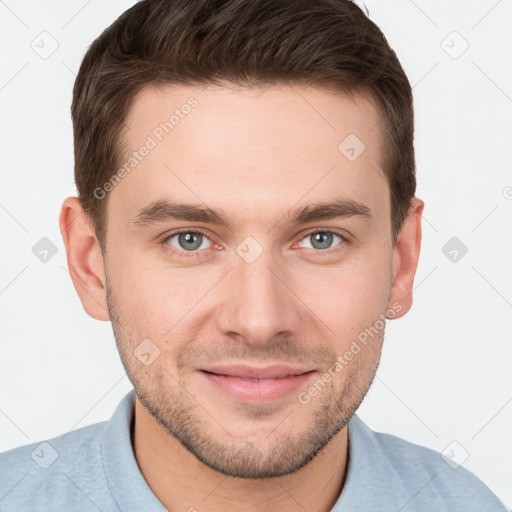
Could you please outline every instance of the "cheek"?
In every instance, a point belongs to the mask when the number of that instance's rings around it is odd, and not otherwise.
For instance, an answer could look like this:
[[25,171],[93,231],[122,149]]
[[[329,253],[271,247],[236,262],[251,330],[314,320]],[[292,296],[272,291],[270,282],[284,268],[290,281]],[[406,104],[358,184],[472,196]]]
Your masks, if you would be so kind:
[[328,331],[330,337],[336,336],[337,343],[348,343],[366,328],[375,323],[381,313],[386,313],[391,283],[390,265],[392,260],[384,254],[361,258],[353,258],[340,264],[338,268],[321,269],[313,277],[310,271],[307,277],[308,283],[316,283],[315,287],[303,287],[298,293],[299,297],[304,297],[304,302],[335,332]]
[[166,340],[173,339],[173,345],[187,325],[188,315],[197,312],[196,308],[201,299],[216,281],[215,276],[211,276],[211,285],[209,275],[193,269],[181,269],[173,268],[160,264],[149,266],[146,261],[132,261],[129,265],[125,265],[125,272],[119,275],[119,280],[116,293],[123,308],[122,313],[128,320],[132,327],[140,336],[154,338],[155,342],[164,344]]

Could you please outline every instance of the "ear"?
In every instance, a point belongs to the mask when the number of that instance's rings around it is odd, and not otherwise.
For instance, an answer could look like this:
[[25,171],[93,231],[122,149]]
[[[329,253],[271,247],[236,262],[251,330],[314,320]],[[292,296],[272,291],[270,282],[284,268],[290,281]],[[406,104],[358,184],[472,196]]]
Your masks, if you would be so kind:
[[60,228],[66,250],[68,267],[74,286],[85,310],[90,316],[96,319],[106,321],[110,321],[106,298],[106,282],[103,259],[100,246],[93,229],[91,220],[82,207],[77,197],[72,196],[65,199],[62,205],[59,220]]
[[421,220],[424,207],[424,203],[420,198],[413,197],[410,204],[407,216],[398,235],[393,254],[393,258],[392,283],[388,308],[391,308],[393,304],[399,304],[403,307],[392,318],[399,318],[405,315],[411,309],[413,297],[412,294],[414,278],[416,271],[419,258],[422,234],[421,227]]

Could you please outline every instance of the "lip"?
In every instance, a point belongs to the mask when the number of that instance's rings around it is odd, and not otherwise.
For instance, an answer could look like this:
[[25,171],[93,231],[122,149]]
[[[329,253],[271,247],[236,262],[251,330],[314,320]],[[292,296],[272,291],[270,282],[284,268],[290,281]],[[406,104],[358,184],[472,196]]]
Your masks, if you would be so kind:
[[200,368],[200,370],[219,375],[242,378],[243,379],[278,379],[290,376],[296,376],[311,371],[311,369],[302,367],[285,365],[284,364],[272,365],[264,367],[253,367],[241,364],[235,365],[228,365],[212,366]]
[[268,403],[284,398],[295,392],[309,380],[316,371],[280,365],[263,368],[257,368],[241,365],[231,366],[215,367],[215,373],[203,368],[198,372],[211,386],[239,402],[252,403]]

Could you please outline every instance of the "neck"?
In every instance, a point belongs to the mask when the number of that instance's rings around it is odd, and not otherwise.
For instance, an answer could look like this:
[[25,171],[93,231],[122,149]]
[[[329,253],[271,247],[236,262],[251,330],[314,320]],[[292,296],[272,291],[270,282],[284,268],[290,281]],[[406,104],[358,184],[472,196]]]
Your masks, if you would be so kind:
[[310,512],[330,512],[339,497],[346,477],[348,445],[347,425],[344,427],[312,461],[295,473],[276,478],[258,479],[244,479],[231,477],[217,472],[205,465],[180,444],[178,440],[165,431],[135,397],[135,417],[132,439],[135,456],[140,469],[151,490],[163,505],[170,511],[185,510],[204,512],[255,512],[263,510],[272,510],[276,512],[305,509]]

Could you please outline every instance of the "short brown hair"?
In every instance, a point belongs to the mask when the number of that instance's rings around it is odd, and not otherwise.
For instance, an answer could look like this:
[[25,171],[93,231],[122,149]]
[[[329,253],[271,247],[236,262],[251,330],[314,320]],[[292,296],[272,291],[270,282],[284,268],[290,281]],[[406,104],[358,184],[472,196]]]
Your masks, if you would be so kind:
[[81,204],[91,220],[102,251],[106,248],[107,200],[98,199],[95,193],[115,172],[121,161],[122,145],[120,138],[126,117],[136,95],[146,86],[174,84],[197,85],[218,84],[225,81],[244,86],[283,84],[302,84],[345,93],[357,92],[365,94],[373,101],[381,117],[385,150],[382,159],[390,190],[392,237],[394,243],[405,218],[416,187],[413,135],[414,127],[412,89],[398,59],[380,30],[355,3],[348,0],[143,0],[127,10],[90,45],[81,64],[74,86],[71,110],[74,130],[75,180]]

